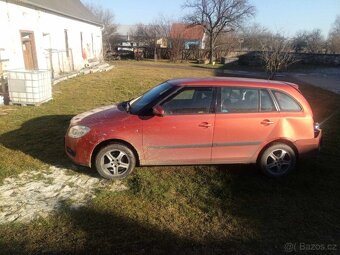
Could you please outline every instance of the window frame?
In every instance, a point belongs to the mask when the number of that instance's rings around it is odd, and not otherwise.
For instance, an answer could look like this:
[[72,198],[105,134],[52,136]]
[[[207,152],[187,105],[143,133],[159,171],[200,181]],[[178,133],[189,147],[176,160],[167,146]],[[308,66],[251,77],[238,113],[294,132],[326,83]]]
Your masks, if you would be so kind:
[[[270,89],[266,88],[259,88],[260,92],[259,90],[259,113],[269,113],[280,112],[278,105],[278,104],[275,100],[275,98],[273,94],[272,94]],[[261,111],[262,105],[261,89],[262,90],[263,90],[267,91],[269,96],[271,99],[274,106],[275,110],[271,111]]]
[[198,115],[196,116],[211,114],[216,114],[216,108],[217,90],[216,86],[202,85],[198,86],[192,85],[188,86],[184,86],[178,85],[178,89],[175,90],[171,93],[157,102],[154,106],[157,105],[161,105],[170,98],[174,96],[184,90],[193,89],[197,89],[207,88],[212,89],[213,94],[212,97],[212,101],[210,107],[209,112],[200,114],[196,113],[192,113],[174,114],[169,114],[165,113],[164,116],[174,116],[193,115]]

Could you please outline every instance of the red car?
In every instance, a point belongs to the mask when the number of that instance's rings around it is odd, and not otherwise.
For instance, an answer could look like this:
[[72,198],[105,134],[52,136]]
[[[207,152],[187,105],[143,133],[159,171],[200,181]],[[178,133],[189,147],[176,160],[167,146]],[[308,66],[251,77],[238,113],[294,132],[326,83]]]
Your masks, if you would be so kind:
[[126,177],[138,165],[175,165],[249,163],[257,163],[266,175],[277,177],[285,175],[295,168],[297,158],[303,155],[318,151],[322,136],[322,131],[314,121],[311,107],[300,92],[297,85],[291,83],[253,79],[231,78],[208,78],[200,79],[191,78],[185,79],[169,80],[153,88],[138,98],[117,104],[99,108],[76,116],[72,119],[65,138],[65,149],[67,154],[75,163],[90,167],[95,166],[100,175],[109,179],[120,179]]

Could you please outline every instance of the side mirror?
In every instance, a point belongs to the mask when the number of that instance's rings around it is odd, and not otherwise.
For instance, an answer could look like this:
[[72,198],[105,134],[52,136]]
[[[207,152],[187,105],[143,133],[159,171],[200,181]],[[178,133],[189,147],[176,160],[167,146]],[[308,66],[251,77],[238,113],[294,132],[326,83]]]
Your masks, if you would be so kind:
[[163,117],[165,113],[164,109],[161,107],[163,106],[157,105],[152,108],[153,110],[153,114],[157,116]]

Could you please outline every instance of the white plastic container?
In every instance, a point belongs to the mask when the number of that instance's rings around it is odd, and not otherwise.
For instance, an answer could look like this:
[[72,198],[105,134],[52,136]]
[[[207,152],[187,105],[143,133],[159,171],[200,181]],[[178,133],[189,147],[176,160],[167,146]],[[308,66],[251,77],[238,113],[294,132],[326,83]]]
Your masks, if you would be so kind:
[[38,105],[44,102],[46,102],[52,99],[52,89],[51,74],[49,70],[29,70],[31,71],[23,70],[8,70],[8,88],[10,103],[14,104],[31,105]]
[[4,105],[4,97],[0,95],[0,106]]

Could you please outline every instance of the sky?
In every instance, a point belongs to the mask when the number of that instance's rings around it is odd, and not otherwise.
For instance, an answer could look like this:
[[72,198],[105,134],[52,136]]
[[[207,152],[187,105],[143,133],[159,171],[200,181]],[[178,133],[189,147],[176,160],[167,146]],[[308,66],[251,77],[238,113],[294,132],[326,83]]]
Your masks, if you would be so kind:
[[[327,36],[332,24],[335,20],[337,15],[340,15],[340,0],[247,0],[256,7],[256,16],[247,21],[248,24],[258,23],[262,26],[266,27],[275,32],[281,32],[288,36],[293,36],[297,31],[306,30],[311,30],[316,28],[321,29],[324,36]],[[115,15],[115,23],[123,25],[132,25],[138,23],[150,23],[156,19],[161,15],[173,19],[179,19],[188,11],[181,8],[185,0],[81,0],[98,4],[113,11]]]

